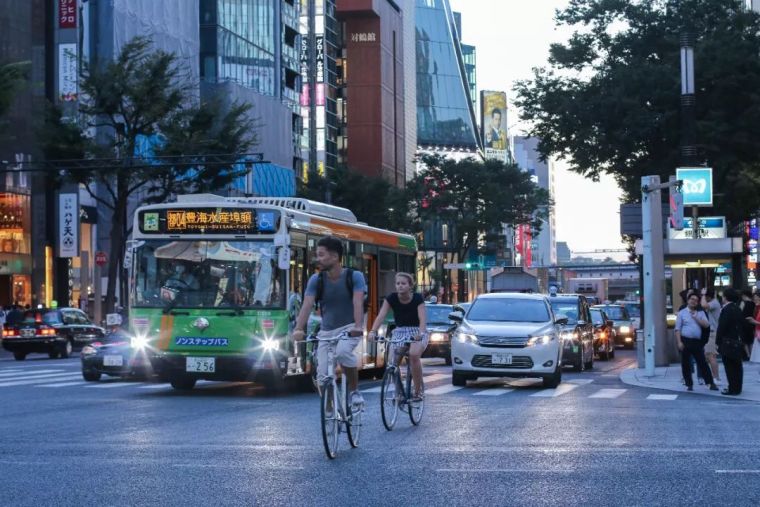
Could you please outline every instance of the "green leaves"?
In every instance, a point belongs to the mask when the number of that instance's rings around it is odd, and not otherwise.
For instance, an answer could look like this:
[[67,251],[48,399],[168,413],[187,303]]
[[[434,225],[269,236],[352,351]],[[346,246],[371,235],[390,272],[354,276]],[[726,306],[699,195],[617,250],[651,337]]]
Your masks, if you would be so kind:
[[[697,123],[697,140],[700,160],[715,168],[717,191],[715,212],[737,221],[755,212],[760,206],[760,188],[755,186],[760,168],[760,121],[760,16],[734,0],[572,0],[564,11],[558,13],[557,22],[573,27],[576,31],[567,43],[552,46],[549,67],[536,70],[532,79],[518,83],[516,103],[532,126],[528,134],[542,139],[538,150],[545,156],[556,156],[568,161],[572,170],[591,178],[607,173],[613,175],[621,186],[628,203],[640,199],[640,177],[656,173],[665,179],[680,165],[680,35],[686,26],[696,37],[695,51]],[[738,203],[733,197],[737,192],[748,197]]]

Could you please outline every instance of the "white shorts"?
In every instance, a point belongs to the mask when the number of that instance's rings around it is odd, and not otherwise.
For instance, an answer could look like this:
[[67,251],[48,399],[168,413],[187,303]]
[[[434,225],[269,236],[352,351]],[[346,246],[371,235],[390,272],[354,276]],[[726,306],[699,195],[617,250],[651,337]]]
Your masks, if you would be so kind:
[[[362,337],[350,337],[352,338],[342,339],[335,344],[335,356],[338,364],[344,367],[351,368],[358,368],[359,360],[355,351]],[[320,342],[317,351],[317,378],[320,383],[326,377],[328,366],[328,348],[332,345],[328,342]],[[354,329],[354,325],[352,324],[344,327],[329,331],[321,331],[316,335],[319,340],[333,338]]]

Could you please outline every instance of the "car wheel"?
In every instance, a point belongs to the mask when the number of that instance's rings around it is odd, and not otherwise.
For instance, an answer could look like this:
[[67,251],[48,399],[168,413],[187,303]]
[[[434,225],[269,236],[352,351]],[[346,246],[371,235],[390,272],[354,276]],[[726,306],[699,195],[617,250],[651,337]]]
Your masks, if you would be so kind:
[[451,366],[452,364],[452,360],[450,355],[445,357],[445,365],[447,366]]
[[600,350],[598,354],[600,360],[609,360],[609,351],[605,350],[606,351],[602,351]]
[[615,357],[615,347],[616,346],[612,345],[608,355],[608,357],[612,359],[613,358]]
[[84,380],[90,382],[96,382],[100,380],[101,378],[101,373],[94,371],[90,371],[84,370],[83,369],[82,374]]
[[562,369],[558,366],[553,374],[543,377],[542,381],[544,388],[555,388],[559,386],[561,382],[562,376]]
[[58,359],[60,355],[60,352],[56,350],[52,350],[48,352],[48,354],[50,359]]
[[195,378],[184,376],[175,376],[170,379],[170,383],[173,388],[179,390],[192,390],[195,385],[197,380]]
[[469,379],[469,376],[465,374],[457,372],[452,372],[452,386],[466,387],[467,380]]
[[15,360],[20,361],[26,360],[25,359],[27,354],[23,352],[14,352],[13,355]]
[[581,356],[573,366],[573,371],[578,372],[582,372],[584,368],[584,363],[582,355]]
[[593,369],[594,359],[594,357],[593,350],[590,356],[590,360],[588,362],[584,363],[584,368],[585,370],[589,370]]
[[73,351],[73,345],[71,340],[67,339],[63,347],[61,348],[60,353],[60,357],[65,359],[70,357]]

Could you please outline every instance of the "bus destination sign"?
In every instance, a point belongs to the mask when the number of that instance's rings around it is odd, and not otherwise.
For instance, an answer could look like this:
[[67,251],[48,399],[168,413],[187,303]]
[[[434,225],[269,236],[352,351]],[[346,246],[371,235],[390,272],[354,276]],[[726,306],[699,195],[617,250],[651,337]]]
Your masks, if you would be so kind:
[[248,208],[176,208],[145,211],[140,212],[139,222],[141,232],[148,234],[190,234],[199,233],[222,234],[272,234],[276,232],[279,221],[279,212],[272,210],[256,210]]

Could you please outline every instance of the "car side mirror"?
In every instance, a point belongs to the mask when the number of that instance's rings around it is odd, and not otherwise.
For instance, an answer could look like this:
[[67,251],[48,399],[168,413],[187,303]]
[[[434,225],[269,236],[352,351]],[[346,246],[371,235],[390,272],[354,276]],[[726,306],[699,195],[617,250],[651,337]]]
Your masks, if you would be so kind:
[[461,323],[463,321],[463,317],[462,313],[455,311],[456,312],[452,312],[448,315],[449,319],[457,323]]
[[606,323],[609,326],[614,326],[614,321],[610,320],[607,320]]
[[569,320],[566,314],[558,314],[556,315],[555,316],[555,324],[562,325],[567,325],[567,324]]
[[588,323],[584,320],[580,320],[577,322],[578,326],[584,326]]

